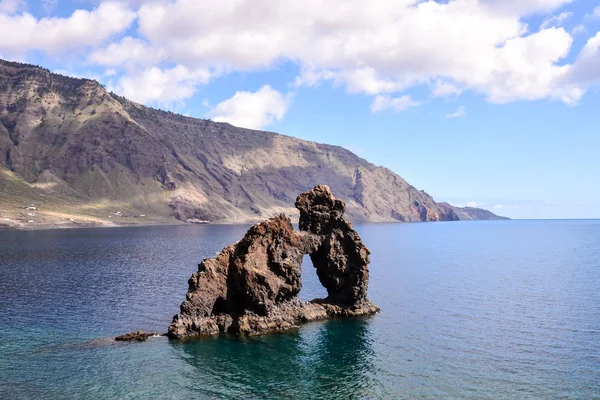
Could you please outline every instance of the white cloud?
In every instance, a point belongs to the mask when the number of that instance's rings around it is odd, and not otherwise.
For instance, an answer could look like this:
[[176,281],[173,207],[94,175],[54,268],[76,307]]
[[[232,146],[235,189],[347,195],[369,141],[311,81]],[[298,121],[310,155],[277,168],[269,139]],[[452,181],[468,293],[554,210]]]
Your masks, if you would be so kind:
[[569,18],[574,14],[571,12],[562,12],[562,13],[550,17],[544,20],[542,24],[541,25],[541,29],[546,29],[552,27],[559,27]]
[[432,85],[430,85],[430,89],[432,93],[436,97],[442,97],[457,96],[462,93],[462,89],[458,87],[454,84],[440,79],[436,79]]
[[467,203],[467,207],[477,208],[480,205],[476,202],[472,201]]
[[303,86],[307,86],[311,87],[316,85],[323,81],[327,81],[328,80],[333,81],[337,81],[338,74],[332,71],[322,70],[308,69],[304,69],[296,78],[294,84],[295,87]]
[[445,116],[448,118],[457,118],[467,116],[467,114],[465,106],[461,105],[454,113],[446,114]]
[[573,2],[575,0],[481,0],[481,3],[496,11],[514,15],[520,15],[525,16],[533,14],[545,13],[553,11],[563,5]]
[[42,0],[42,6],[46,12],[48,14],[52,14],[53,12],[56,8],[58,4],[58,0]]
[[491,76],[491,81],[487,89],[487,95],[489,100],[496,103],[505,103],[517,100],[533,100],[545,98],[558,99],[568,104],[576,103],[583,94],[563,84],[564,77],[568,72],[570,66],[560,66],[556,64],[569,53],[573,38],[562,28],[549,28],[527,36],[508,40],[495,54],[495,58],[491,60],[494,66]]
[[597,6],[592,12],[592,17],[600,18],[600,6]]
[[567,80],[583,86],[595,83],[600,82],[600,31],[595,36],[589,39],[579,55],[573,66],[570,70]]
[[335,84],[340,85],[346,85],[348,93],[363,93],[373,95],[383,93],[391,93],[403,90],[410,82],[408,81],[402,82],[392,79],[382,79],[374,68],[370,67],[363,67],[355,69],[350,69],[341,71],[337,70],[322,70],[304,69],[294,82],[294,86],[314,86],[323,81],[331,81]]
[[397,112],[406,111],[408,108],[420,106],[421,103],[413,100],[409,95],[404,95],[396,98],[385,95],[377,95],[371,105],[371,112],[376,113],[387,109],[391,109]]
[[8,14],[12,14],[17,12],[20,11],[26,7],[26,2],[23,0],[0,0],[0,13]]
[[[36,18],[20,9],[16,0],[1,0],[0,6],[22,14],[0,14],[0,53],[17,55],[28,50],[41,50],[51,53],[80,50],[90,63],[127,71],[127,75],[114,85],[143,100],[183,99],[192,94],[203,80],[194,78],[176,79],[176,86],[173,95],[160,88],[155,90],[142,81],[144,77],[169,82],[173,79],[173,65],[184,68],[192,75],[197,71],[247,71],[273,67],[285,62],[294,62],[302,72],[295,82],[296,86],[312,86],[324,81],[343,87],[350,93],[363,93],[373,96],[386,95],[373,103],[390,104],[387,108],[399,109],[401,93],[414,86],[427,85],[435,97],[457,96],[467,89],[481,94],[489,101],[499,103],[521,100],[554,99],[570,104],[576,104],[587,88],[575,72],[580,70],[564,61],[571,51],[573,39],[560,25],[571,13],[561,12],[545,20],[541,29],[535,32],[523,21],[530,15],[548,16],[573,0],[456,0],[448,1],[418,0],[328,0],[281,1],[255,0],[179,0],[161,1],[139,0],[102,3],[92,11],[77,10],[68,18]],[[138,29],[133,35],[103,46],[108,39],[125,31],[137,17]],[[141,90],[136,94],[132,84],[141,85]],[[139,6],[137,13],[128,8],[134,4]]]
[[586,27],[582,24],[577,24],[573,29],[571,33],[572,36],[575,36],[581,34],[588,32],[587,31]]
[[92,52],[88,58],[88,62],[106,66],[134,66],[132,65],[148,66],[159,63],[166,57],[165,50],[153,48],[148,44],[137,38],[129,37],[125,37],[118,42],[112,43],[104,49],[98,49]]
[[350,70],[345,72],[337,77],[338,81],[346,82],[349,93],[364,93],[372,95],[383,93],[390,93],[397,92],[406,87],[408,83],[390,79],[386,80],[379,77],[377,71],[371,67],[365,67],[354,70]]
[[170,69],[161,69],[157,67],[151,67],[135,73],[121,77],[116,84],[110,83],[107,88],[130,99],[143,104],[149,104],[156,103],[166,105],[179,102],[189,98],[196,92],[198,85],[207,83],[213,75],[210,70],[204,68],[200,68],[193,70],[181,65],[178,65]]
[[26,12],[15,16],[0,14],[0,50],[15,52],[24,52],[28,50],[41,50],[51,53],[59,52],[78,47],[100,44],[112,36],[126,29],[135,20],[136,14],[123,4],[106,2],[101,4],[93,11],[77,10],[68,18],[46,18],[38,19]]
[[522,19],[525,15],[550,12],[572,0],[455,0],[443,3],[433,1],[399,0],[392,2],[385,0],[330,0],[325,7],[321,0],[304,0],[301,7],[293,0],[274,2],[263,0],[223,0],[217,8],[211,2],[176,0],[168,3],[155,3],[142,6],[139,11],[139,30],[154,48],[165,50],[170,61],[189,66],[205,65],[242,70],[248,70],[269,67],[283,60],[291,60],[303,67],[303,73],[296,81],[296,85],[313,85],[322,80],[345,85],[349,92],[373,95],[400,92],[412,86],[438,79],[441,85],[433,87],[437,96],[456,94],[469,89],[482,93],[495,102],[552,98],[575,102],[570,91],[566,93],[558,84],[566,70],[558,64],[571,50],[572,37],[563,29],[550,28],[531,34]]
[[280,121],[286,113],[290,104],[291,99],[291,95],[286,96],[266,85],[256,92],[238,91],[234,96],[216,105],[208,114],[209,117],[218,122],[227,122],[236,126],[253,129],[263,129],[271,124],[275,121]]

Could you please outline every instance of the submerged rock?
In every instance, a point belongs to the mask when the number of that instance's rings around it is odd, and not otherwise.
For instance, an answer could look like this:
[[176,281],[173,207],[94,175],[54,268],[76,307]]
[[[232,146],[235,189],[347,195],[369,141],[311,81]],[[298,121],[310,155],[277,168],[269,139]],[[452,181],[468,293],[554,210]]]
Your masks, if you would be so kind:
[[146,341],[149,337],[156,336],[160,336],[160,334],[154,333],[149,333],[138,330],[139,331],[132,332],[119,336],[115,337],[116,342],[117,341]]
[[[205,259],[190,279],[188,293],[168,331],[170,338],[178,338],[216,334],[221,332],[250,335],[293,328],[304,322],[335,316],[354,316],[377,313],[379,309],[367,299],[369,252],[350,223],[344,219],[344,202],[335,198],[328,187],[321,185],[297,197],[296,206],[300,210],[299,232],[294,230],[289,218],[283,214],[252,226],[241,241],[227,247],[213,259]],[[301,271],[302,258],[306,253],[310,255],[321,284],[327,289],[328,297],[303,303],[297,298],[302,286]]]

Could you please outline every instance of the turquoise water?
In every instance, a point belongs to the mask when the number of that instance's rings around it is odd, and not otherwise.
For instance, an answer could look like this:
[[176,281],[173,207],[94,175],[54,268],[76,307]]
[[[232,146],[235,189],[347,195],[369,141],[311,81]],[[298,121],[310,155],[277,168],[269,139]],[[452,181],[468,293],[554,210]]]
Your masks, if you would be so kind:
[[[180,343],[156,337],[144,343],[114,343],[108,338],[136,329],[164,332],[186,293],[187,280],[200,261],[240,238],[247,226],[189,226],[0,233],[0,399],[22,399],[206,398],[391,399],[489,398],[494,399],[539,398],[600,399],[600,221],[495,221],[405,224],[368,224],[355,226],[372,252],[370,297],[383,311],[372,318],[311,323],[291,332],[252,338],[211,338]],[[302,297],[308,299],[325,294],[306,256]]]

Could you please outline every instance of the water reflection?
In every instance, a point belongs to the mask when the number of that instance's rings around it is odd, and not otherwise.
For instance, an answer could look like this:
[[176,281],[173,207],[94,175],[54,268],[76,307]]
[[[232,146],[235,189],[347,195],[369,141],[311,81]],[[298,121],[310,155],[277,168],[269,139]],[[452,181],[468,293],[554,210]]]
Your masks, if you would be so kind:
[[336,398],[353,398],[362,399],[375,397],[381,387],[375,379],[373,359],[374,355],[372,344],[372,335],[369,330],[373,316],[354,320],[333,320],[325,322],[318,332],[314,346],[312,350],[315,360],[314,364],[310,363],[314,368],[314,381],[312,385],[312,393],[319,393],[316,397],[325,399]]
[[365,398],[374,397],[379,386],[375,380],[373,372],[373,352],[369,331],[369,318],[352,320],[335,320],[309,324],[295,331],[250,338],[238,338],[224,337],[172,343],[173,350],[190,368],[185,371],[188,391],[200,396],[227,398],[308,398],[312,399],[353,398]]

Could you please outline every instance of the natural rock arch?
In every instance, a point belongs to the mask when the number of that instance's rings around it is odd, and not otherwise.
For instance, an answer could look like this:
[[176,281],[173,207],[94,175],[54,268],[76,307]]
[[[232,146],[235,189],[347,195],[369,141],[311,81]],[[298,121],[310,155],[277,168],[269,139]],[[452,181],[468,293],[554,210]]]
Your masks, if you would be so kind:
[[[257,334],[296,327],[299,323],[334,316],[352,316],[376,313],[380,310],[367,299],[369,252],[350,223],[344,219],[344,202],[335,198],[327,186],[321,185],[297,197],[296,206],[300,212],[299,226],[300,232],[294,230],[290,220],[283,214],[252,226],[241,241],[227,247],[213,259],[205,259],[189,280],[189,288],[186,297],[168,330],[168,335],[173,338],[207,335],[223,332],[238,334]],[[302,259],[305,254],[310,255],[320,281],[328,293],[327,298],[302,303],[298,298],[302,285],[301,274]]]

